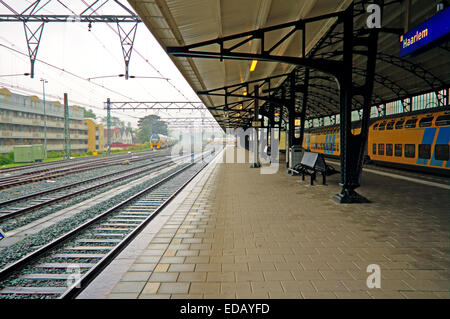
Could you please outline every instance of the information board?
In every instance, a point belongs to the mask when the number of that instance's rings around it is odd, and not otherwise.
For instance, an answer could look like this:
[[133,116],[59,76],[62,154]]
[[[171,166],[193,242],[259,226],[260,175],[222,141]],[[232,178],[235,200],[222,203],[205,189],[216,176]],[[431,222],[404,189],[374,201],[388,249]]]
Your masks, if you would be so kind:
[[450,34],[450,7],[438,13],[431,18],[420,25],[401,36],[400,41],[401,42],[400,55],[402,57],[427,49],[440,42],[440,40],[445,40]]

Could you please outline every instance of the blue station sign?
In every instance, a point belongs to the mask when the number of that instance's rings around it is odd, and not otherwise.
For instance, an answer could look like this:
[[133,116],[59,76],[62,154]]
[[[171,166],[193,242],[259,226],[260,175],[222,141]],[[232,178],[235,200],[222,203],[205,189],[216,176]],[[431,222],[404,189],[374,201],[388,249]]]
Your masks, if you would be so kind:
[[400,56],[402,57],[414,53],[418,53],[418,51],[426,49],[436,44],[450,35],[450,7],[438,13],[428,20],[415,28],[404,34],[400,39],[401,45]]
[[0,240],[4,239],[5,237],[0,228]]

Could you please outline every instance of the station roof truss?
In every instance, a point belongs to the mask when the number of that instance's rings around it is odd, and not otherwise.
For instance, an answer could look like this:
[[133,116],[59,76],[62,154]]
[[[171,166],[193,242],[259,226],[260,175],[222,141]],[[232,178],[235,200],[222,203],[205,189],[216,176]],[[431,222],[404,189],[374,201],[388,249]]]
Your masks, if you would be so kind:
[[[34,67],[45,24],[59,22],[78,22],[89,23],[89,31],[91,28],[92,23],[117,23],[117,33],[119,37],[122,49],[125,66],[125,79],[129,79],[129,64],[133,48],[137,27],[141,20],[138,15],[131,10],[118,0],[90,1],[91,3],[81,0],[77,5],[78,10],[74,9],[74,3],[66,4],[61,0],[54,1],[50,0],[43,1],[41,0],[29,1],[29,6],[23,9],[19,9],[7,3],[3,0],[0,0],[0,9],[7,9],[8,14],[0,14],[0,23],[13,22],[23,22],[31,66],[30,77],[34,79]],[[58,8],[67,14],[40,14],[40,11],[46,8],[52,3],[58,4]],[[125,13],[120,15],[112,14],[100,14],[100,12],[109,11],[117,11],[117,8]],[[107,3],[116,3],[115,9],[111,8],[105,9]]]
[[[411,97],[434,91],[440,107],[450,98],[441,92],[450,88],[450,53],[448,41],[419,55],[400,58],[400,36],[413,27],[433,16],[436,9],[433,1],[411,1],[410,8],[406,11],[404,1],[388,0],[383,1],[349,0],[276,0],[222,1],[192,0],[152,1],[134,0],[129,2],[159,42],[168,52],[178,68],[222,127],[249,126],[258,99],[259,114],[268,114],[274,110],[287,122],[286,102],[294,100],[295,110],[300,114],[306,93],[306,120],[327,117],[335,120],[335,115],[339,113],[339,90],[336,79],[342,71],[344,30],[343,15],[353,2],[353,71],[352,81],[356,90],[363,90],[366,71],[365,65],[368,58],[367,44],[371,30],[367,28],[367,6],[375,2],[382,6],[382,27],[377,29],[378,35],[375,72],[373,78],[372,105],[376,106],[398,100],[402,102],[405,111],[411,111]],[[364,102],[362,94],[352,96],[352,110],[361,110]],[[254,72],[249,69],[253,60],[259,61]],[[405,11],[410,12],[409,24],[405,26]],[[307,87],[305,80],[308,72]]]

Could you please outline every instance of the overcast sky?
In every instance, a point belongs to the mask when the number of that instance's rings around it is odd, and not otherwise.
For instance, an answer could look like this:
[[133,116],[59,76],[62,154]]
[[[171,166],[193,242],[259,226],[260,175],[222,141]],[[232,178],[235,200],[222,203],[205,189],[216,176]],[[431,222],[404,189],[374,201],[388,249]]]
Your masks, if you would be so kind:
[[[37,56],[34,79],[24,76],[2,76],[12,74],[22,74],[31,70],[23,23],[17,22],[0,22],[0,87],[5,87],[17,93],[42,97],[42,85],[41,78],[45,78],[48,82],[45,87],[47,100],[58,100],[63,103],[63,94],[68,93],[70,105],[80,105],[92,109],[99,116],[107,116],[103,106],[108,96],[113,101],[201,101],[143,23],[139,23],[129,68],[129,75],[170,78],[170,82],[162,79],[126,79],[117,77],[91,80],[91,82],[76,77],[58,69],[66,70],[84,79],[100,76],[118,75],[126,72],[116,24],[96,23],[92,24],[92,29],[88,32],[88,23],[46,23],[44,29]],[[138,118],[152,113],[148,111],[119,111],[112,114],[135,126]],[[73,14],[57,1],[53,0],[37,14],[61,14]],[[77,14],[81,13],[87,7],[83,2],[94,2],[85,0],[59,0]],[[111,0],[97,12],[101,14],[125,14],[127,13]],[[7,4],[20,13],[34,1],[28,0],[4,0]],[[12,14],[9,10],[0,3],[0,14]],[[172,113],[172,116],[201,116],[198,114]],[[131,28],[133,24],[124,24],[124,28]],[[131,9],[125,0],[120,1]],[[158,113],[163,117],[168,117],[168,114]],[[16,53],[11,49],[16,50],[24,54]],[[205,113],[210,117],[209,111]],[[179,92],[173,86],[178,87]],[[45,64],[50,64],[58,68]]]

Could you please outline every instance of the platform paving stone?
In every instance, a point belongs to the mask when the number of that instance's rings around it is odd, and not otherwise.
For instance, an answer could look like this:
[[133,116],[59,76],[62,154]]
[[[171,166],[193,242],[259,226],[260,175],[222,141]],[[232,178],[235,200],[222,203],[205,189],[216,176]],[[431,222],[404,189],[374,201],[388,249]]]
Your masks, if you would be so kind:
[[[339,192],[339,175],[330,176],[327,180],[328,186],[316,185],[312,187],[298,178],[287,175],[282,163],[278,174],[262,175],[259,169],[250,169],[248,164],[231,164],[219,163],[193,187],[185,201],[181,203],[151,241],[113,290],[109,297],[123,295],[138,298],[203,298],[344,299],[381,298],[386,299],[433,298],[449,298],[450,250],[449,234],[450,218],[444,208],[450,206],[450,199],[446,190],[368,173],[362,175],[362,186],[358,191],[373,202],[366,204],[342,205],[332,201],[331,196]],[[367,267],[372,264],[379,265],[381,270],[381,288],[367,288]]]
[[234,272],[222,272],[218,271],[220,272],[208,272],[207,275],[207,281],[210,282],[234,282],[236,277]]

